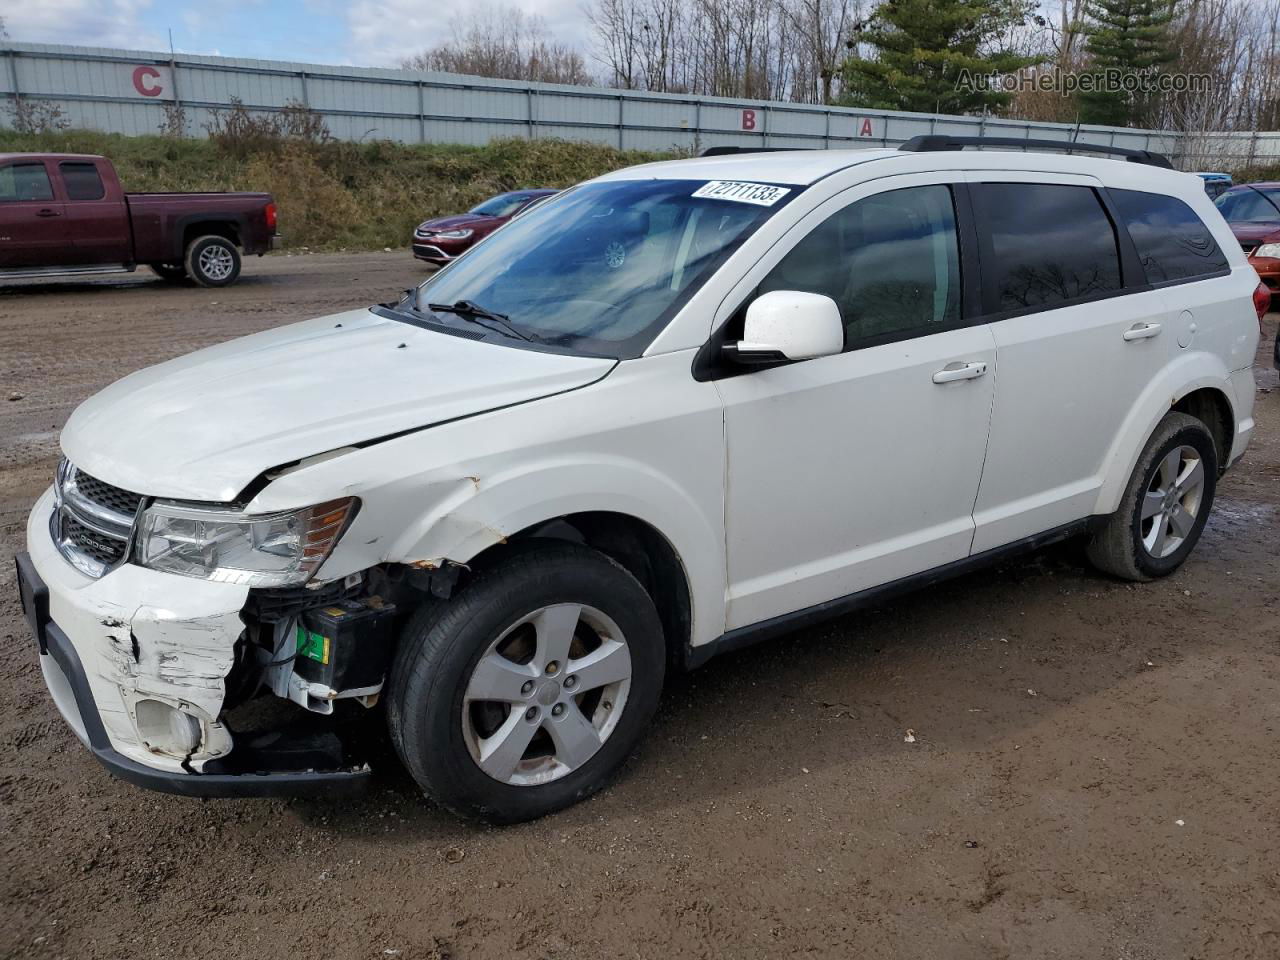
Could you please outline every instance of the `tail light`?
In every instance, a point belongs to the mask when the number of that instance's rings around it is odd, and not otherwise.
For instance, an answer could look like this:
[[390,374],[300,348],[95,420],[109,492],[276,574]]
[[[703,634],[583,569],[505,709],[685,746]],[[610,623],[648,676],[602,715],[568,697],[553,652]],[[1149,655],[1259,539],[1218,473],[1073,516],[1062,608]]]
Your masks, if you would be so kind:
[[1260,281],[1253,294],[1253,302],[1258,319],[1260,332],[1262,328],[1263,318],[1270,308],[1272,296],[1270,290],[1265,283]]
[[264,214],[267,229],[274,233],[277,226],[277,208],[275,202],[270,202],[265,205]]

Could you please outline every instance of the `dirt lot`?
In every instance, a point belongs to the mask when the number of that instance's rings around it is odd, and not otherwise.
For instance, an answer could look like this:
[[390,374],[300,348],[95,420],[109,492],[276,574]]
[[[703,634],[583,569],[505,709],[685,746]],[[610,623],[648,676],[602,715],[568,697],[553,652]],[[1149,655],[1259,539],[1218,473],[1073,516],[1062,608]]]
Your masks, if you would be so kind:
[[349,805],[272,801],[199,801],[147,793],[109,778],[76,742],[48,700],[16,599],[8,556],[20,547],[25,513],[54,470],[57,432],[76,402],[129,370],[233,335],[392,296],[424,273],[401,253],[255,260],[238,286],[219,292],[165,286],[146,275],[124,281],[0,289],[0,956],[445,958],[635,957],[1148,958],[1152,959],[1280,956],[1280,609],[1275,592],[1280,572],[1280,391],[1265,354],[1259,354],[1259,433],[1245,463],[1225,479],[1203,541],[1187,567],[1166,582],[1131,587],[1087,572],[1071,545],[729,657],[671,682],[648,745],[615,787],[578,808],[535,824],[497,831],[465,826],[430,806],[401,772],[386,769],[365,801]]

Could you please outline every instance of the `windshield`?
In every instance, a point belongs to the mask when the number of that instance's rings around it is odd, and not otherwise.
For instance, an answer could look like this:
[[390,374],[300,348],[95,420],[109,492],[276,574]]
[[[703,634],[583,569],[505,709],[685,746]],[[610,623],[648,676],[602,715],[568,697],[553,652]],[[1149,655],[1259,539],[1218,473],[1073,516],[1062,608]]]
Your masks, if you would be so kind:
[[1230,222],[1269,221],[1280,219],[1280,209],[1262,193],[1252,187],[1225,193],[1215,201],[1217,206],[1225,219]]
[[529,198],[526,194],[506,194],[494,197],[471,209],[469,213],[477,215],[493,217],[508,217],[514,215]]
[[429,280],[420,289],[417,303],[424,312],[428,303],[451,304],[465,301],[506,317],[510,325],[536,341],[622,359],[639,355],[680,306],[738,244],[794,194],[793,188],[758,185],[728,185],[686,180],[630,180],[587,184],[531,209]]

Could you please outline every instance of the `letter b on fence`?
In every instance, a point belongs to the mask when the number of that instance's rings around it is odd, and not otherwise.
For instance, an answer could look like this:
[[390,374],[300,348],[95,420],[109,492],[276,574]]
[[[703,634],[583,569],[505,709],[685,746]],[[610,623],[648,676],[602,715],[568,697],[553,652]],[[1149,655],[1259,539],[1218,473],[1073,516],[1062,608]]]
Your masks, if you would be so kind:
[[741,129],[745,131],[753,131],[756,127],[756,111],[753,109],[742,109]]

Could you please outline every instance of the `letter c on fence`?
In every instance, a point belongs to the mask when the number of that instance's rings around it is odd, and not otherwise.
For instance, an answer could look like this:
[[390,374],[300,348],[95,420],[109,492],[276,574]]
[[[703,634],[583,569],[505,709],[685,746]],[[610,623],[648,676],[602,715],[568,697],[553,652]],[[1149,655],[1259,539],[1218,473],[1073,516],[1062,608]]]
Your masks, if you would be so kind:
[[742,109],[741,129],[746,130],[754,130],[756,126],[756,111],[753,109]]
[[162,94],[163,88],[159,83],[148,87],[147,81],[158,80],[161,76],[160,71],[151,66],[139,66],[133,71],[132,78],[133,85],[136,91],[143,96],[154,97]]

